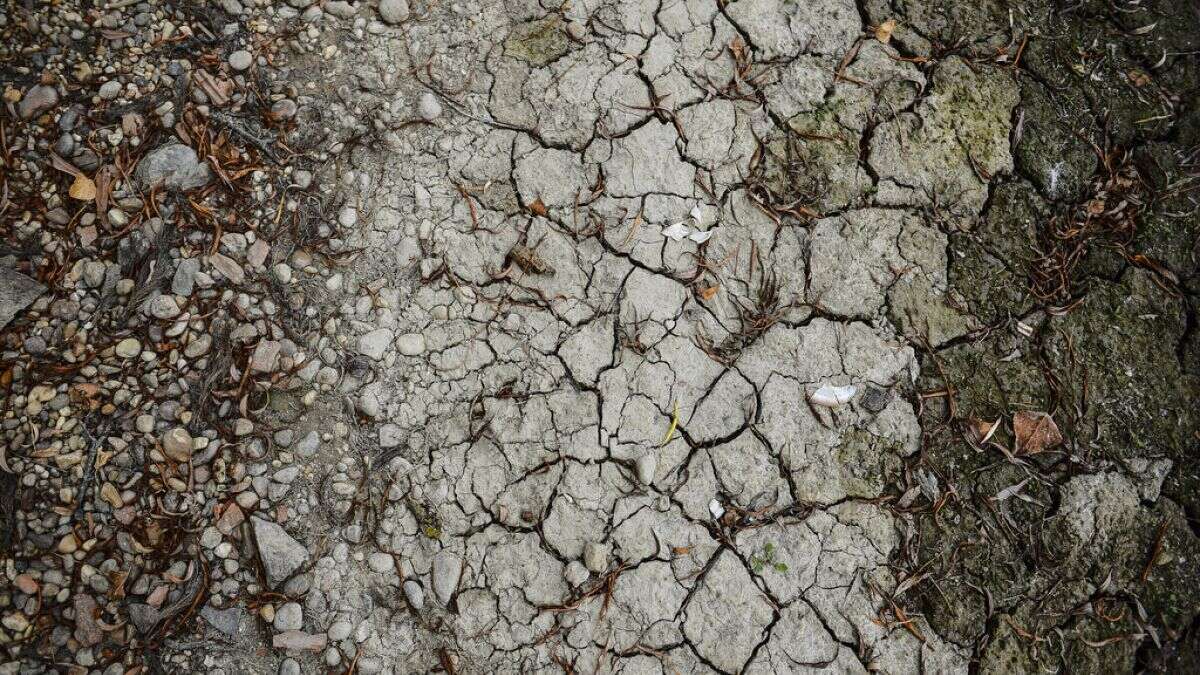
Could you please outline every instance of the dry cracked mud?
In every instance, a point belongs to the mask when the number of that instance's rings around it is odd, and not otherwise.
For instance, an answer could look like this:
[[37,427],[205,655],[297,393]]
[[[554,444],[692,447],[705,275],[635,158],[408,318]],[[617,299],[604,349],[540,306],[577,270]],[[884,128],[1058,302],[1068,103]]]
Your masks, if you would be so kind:
[[[154,667],[214,672],[940,673],[1189,671],[1200,667],[1200,590],[1197,294],[1200,290],[1198,12],[1167,0],[1131,4],[916,0],[630,0],[326,3],[256,6],[262,20],[297,23],[307,39],[279,58],[301,96],[300,124],[325,125],[330,153],[316,186],[343,255],[325,259],[281,253],[283,287],[304,288],[308,354],[256,413],[272,451],[249,472],[257,505],[236,532],[196,527],[196,555],[243,560],[240,573],[215,572],[204,612],[154,648]],[[38,672],[28,651],[8,672]]]

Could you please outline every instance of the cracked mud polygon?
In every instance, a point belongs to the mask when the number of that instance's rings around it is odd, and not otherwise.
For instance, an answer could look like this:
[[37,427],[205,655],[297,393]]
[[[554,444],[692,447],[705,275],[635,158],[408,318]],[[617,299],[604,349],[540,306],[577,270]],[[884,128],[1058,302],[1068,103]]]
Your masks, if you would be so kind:
[[[213,8],[118,2],[70,14],[26,4],[4,23],[31,46],[0,65],[13,73],[4,128],[9,179],[0,271],[45,285],[41,298],[21,300],[0,344],[3,426],[1,672],[446,673],[833,673],[1194,672],[1200,668],[1200,341],[1195,320],[1200,283],[1200,11],[1189,3],[905,0],[578,0],[573,2],[225,0]],[[130,102],[102,86],[139,68],[83,78],[63,52],[35,48],[56,21],[142,55],[191,44],[200,55],[165,89],[175,108]],[[151,186],[149,149],[168,145],[192,165]],[[56,142],[69,104],[91,133]],[[187,29],[183,43],[161,32],[159,11]]]

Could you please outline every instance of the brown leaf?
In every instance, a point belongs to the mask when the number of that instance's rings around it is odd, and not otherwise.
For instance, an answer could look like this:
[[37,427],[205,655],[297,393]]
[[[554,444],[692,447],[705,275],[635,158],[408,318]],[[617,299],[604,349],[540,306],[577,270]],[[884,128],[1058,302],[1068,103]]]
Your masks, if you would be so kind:
[[1013,428],[1017,446],[1016,453],[1026,455],[1035,454],[1054,447],[1060,445],[1064,440],[1055,422],[1047,413],[1032,411],[1020,411],[1013,416]]
[[893,19],[889,19],[876,28],[875,33],[876,40],[884,44],[889,43],[893,32],[896,26],[896,21]]
[[58,170],[76,177],[84,175],[82,171],[56,153],[51,152],[51,163],[54,168]]
[[96,197],[97,191],[97,187],[94,181],[84,175],[78,175],[75,179],[69,189],[69,195],[76,200],[85,201],[91,201]]
[[714,285],[701,289],[699,292],[701,299],[705,301],[711,300],[715,296],[719,289],[719,285]]
[[548,211],[540,197],[529,205],[529,210],[535,215],[543,217],[547,216]]

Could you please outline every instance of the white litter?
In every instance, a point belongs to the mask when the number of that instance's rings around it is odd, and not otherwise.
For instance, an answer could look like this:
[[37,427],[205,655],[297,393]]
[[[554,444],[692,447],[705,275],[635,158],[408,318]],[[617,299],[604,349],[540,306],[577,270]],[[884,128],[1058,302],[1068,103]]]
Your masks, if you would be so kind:
[[717,498],[713,498],[708,505],[710,513],[715,520],[719,520],[725,513],[725,509]]
[[834,408],[849,402],[857,392],[857,387],[853,385],[839,386],[823,385],[810,395],[809,400],[813,404],[825,407]]
[[690,235],[692,231],[690,227],[681,221],[663,228],[662,233],[664,236],[678,242]]

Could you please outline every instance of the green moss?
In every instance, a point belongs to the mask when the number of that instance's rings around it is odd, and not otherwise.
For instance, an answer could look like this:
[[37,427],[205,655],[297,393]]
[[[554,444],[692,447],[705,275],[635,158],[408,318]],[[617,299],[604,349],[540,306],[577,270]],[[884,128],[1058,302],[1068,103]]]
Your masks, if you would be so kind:
[[524,61],[535,67],[544,67],[569,52],[570,40],[563,27],[561,18],[555,15],[542,19],[525,23],[514,28],[504,43],[504,51],[506,56]]

